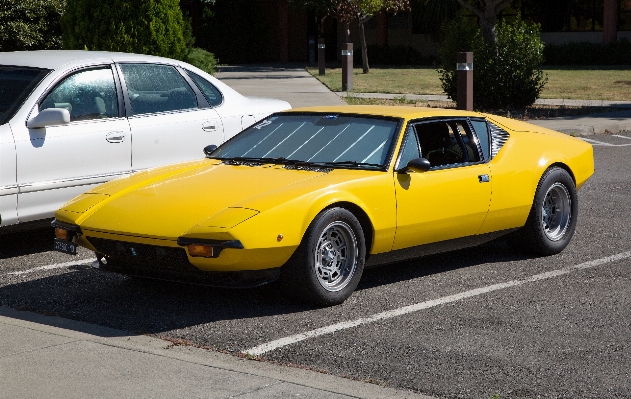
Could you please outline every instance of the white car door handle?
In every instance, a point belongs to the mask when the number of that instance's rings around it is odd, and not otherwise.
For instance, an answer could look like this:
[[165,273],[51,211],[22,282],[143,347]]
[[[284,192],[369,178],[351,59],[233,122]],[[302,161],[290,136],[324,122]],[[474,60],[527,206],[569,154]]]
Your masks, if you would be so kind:
[[111,143],[119,143],[124,142],[125,138],[125,135],[123,131],[113,131],[106,134],[106,140]]
[[217,122],[215,121],[209,120],[211,121],[204,121],[202,128],[203,131],[209,132],[217,130]]

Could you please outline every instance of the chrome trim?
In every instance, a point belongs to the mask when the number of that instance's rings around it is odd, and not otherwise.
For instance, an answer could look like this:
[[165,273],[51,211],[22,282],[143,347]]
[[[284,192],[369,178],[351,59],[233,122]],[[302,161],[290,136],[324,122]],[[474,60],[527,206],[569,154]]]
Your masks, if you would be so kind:
[[124,172],[120,172],[96,175],[85,176],[73,178],[65,179],[19,184],[15,187],[19,188],[19,193],[24,193],[41,191],[53,189],[77,186],[101,183],[106,182],[115,178],[129,175],[132,171],[126,171]]
[[491,138],[491,159],[493,159],[501,149],[506,142],[510,136],[506,131],[493,124],[489,122]]
[[18,185],[9,185],[5,186],[0,186],[0,196],[2,196],[16,194],[19,192],[19,188]]

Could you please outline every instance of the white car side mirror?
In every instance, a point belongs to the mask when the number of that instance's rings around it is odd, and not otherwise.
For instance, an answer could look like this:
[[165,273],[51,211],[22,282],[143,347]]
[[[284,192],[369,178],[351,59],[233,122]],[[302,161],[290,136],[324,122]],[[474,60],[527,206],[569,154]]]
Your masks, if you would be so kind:
[[32,129],[39,128],[43,128],[47,126],[66,124],[70,122],[70,114],[68,110],[61,108],[48,108],[41,111],[38,115],[31,119],[27,123],[27,127]]

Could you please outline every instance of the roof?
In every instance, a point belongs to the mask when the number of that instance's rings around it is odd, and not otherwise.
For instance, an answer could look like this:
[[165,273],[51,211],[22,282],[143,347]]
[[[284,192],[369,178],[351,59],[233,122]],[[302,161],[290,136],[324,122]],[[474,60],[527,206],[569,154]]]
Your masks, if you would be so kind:
[[387,116],[410,119],[433,117],[447,117],[464,116],[479,117],[484,115],[475,112],[451,109],[415,107],[405,106],[371,105],[350,105],[348,106],[321,106],[298,108],[293,109],[286,112],[311,112],[357,114],[375,115],[382,116]]
[[176,61],[165,58],[138,54],[109,52],[101,51],[69,50],[41,50],[39,51],[30,51],[4,52],[0,53],[0,64],[4,65],[23,66],[50,69],[56,69],[63,65],[70,63],[83,62],[92,62],[98,60],[107,61],[107,62],[123,60],[128,61],[155,61],[160,60],[172,62]]

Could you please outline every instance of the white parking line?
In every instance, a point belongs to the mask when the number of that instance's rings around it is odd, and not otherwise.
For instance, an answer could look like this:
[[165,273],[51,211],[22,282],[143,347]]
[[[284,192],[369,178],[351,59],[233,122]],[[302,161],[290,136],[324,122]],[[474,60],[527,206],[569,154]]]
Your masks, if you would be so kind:
[[491,292],[564,275],[574,271],[591,268],[631,257],[631,251],[615,255],[539,274],[523,279],[510,281],[479,288],[408,306],[379,313],[370,316],[331,325],[272,341],[246,350],[241,353],[258,356],[276,349],[305,340],[347,329],[407,314]]
[[[581,139],[590,143],[591,144],[601,146],[624,147],[622,146],[631,146],[631,144],[613,144],[599,141],[585,138],[581,138]],[[625,136],[621,136],[619,137],[623,137]]]
[[627,136],[619,135],[612,135],[613,137],[617,137],[621,138],[630,139],[631,141],[631,137]]
[[22,275],[32,273],[38,271],[55,269],[73,266],[78,265],[88,265],[92,263],[95,259],[89,258],[90,259],[85,259],[74,261],[62,263],[43,266],[25,270],[6,273],[5,275]]

